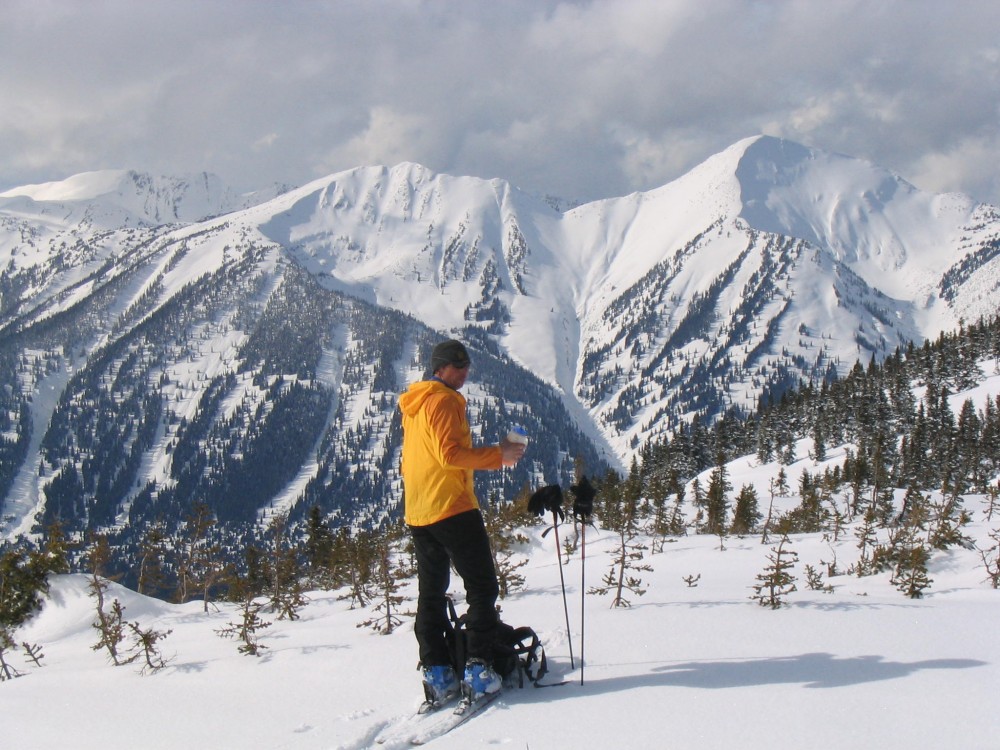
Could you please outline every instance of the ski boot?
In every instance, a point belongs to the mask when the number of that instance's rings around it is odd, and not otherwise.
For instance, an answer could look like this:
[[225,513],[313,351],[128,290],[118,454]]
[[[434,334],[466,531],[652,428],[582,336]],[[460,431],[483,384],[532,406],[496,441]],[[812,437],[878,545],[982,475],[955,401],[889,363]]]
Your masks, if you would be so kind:
[[464,698],[471,702],[475,701],[486,694],[498,692],[502,686],[502,681],[493,668],[480,659],[472,659],[467,662],[462,683],[462,693]]
[[458,696],[461,691],[461,686],[453,668],[449,666],[430,666],[423,669],[423,686],[425,699],[418,712],[427,713],[435,710],[452,698]]

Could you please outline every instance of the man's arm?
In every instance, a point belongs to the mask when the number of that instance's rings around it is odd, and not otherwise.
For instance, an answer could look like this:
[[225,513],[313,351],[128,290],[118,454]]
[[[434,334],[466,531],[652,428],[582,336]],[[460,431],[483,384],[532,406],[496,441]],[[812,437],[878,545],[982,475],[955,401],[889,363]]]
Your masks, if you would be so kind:
[[469,429],[462,404],[451,398],[442,398],[429,407],[429,422],[438,442],[439,459],[446,465],[458,468],[480,470],[498,469],[504,466],[513,466],[523,455],[525,446],[505,440],[499,444],[477,447],[466,446],[466,439]]

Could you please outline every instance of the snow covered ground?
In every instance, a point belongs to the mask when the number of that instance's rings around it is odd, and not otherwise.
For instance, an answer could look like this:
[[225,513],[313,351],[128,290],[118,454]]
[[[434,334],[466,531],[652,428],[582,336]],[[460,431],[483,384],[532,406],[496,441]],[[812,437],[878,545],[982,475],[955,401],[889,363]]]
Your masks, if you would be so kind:
[[[609,597],[585,597],[585,643],[581,642],[581,585],[596,586],[609,567],[614,534],[590,530],[583,564],[578,553],[564,560],[575,665],[572,670],[554,542],[535,528],[528,548],[527,588],[502,602],[504,619],[514,625],[530,624],[541,634],[552,669],[550,679],[570,681],[556,688],[512,690],[467,724],[433,743],[438,748],[510,747],[530,749],[638,747],[699,748],[907,748],[957,747],[986,750],[1000,747],[1000,716],[995,707],[1000,678],[1000,592],[991,588],[977,550],[955,549],[934,554],[929,575],[934,581],[923,599],[909,600],[889,584],[889,573],[865,578],[843,575],[827,579],[833,593],[809,590],[805,581],[805,564],[823,571],[834,558],[843,572],[858,558],[857,540],[849,530],[835,541],[820,535],[793,536],[798,590],[779,611],[763,607],[750,598],[776,539],[763,545],[759,536],[727,539],[691,535],[667,544],[662,554],[646,555],[653,572],[638,573],[648,590],[627,609],[609,609]],[[0,684],[3,745],[17,749],[198,748],[287,748],[293,750],[351,750],[368,747],[383,728],[413,711],[421,699],[411,621],[388,636],[357,626],[371,615],[326,592],[313,592],[299,622],[277,621],[262,633],[263,657],[248,657],[214,631],[237,619],[236,606],[223,603],[206,615],[200,602],[171,605],[114,586],[110,593],[123,601],[126,619],[172,632],[162,645],[170,664],[159,673],[140,675],[136,666],[113,667],[95,650],[94,611],[83,576],[59,576],[43,612],[18,632],[18,639],[41,644],[46,655],[41,669],[14,662],[26,676]],[[986,548],[1000,517],[986,521],[983,497],[965,500],[974,522],[965,531]],[[731,476],[735,488],[753,477],[763,498],[767,467],[748,468]],[[684,582],[688,576],[701,576],[694,587]],[[585,672],[578,661],[585,647]]]

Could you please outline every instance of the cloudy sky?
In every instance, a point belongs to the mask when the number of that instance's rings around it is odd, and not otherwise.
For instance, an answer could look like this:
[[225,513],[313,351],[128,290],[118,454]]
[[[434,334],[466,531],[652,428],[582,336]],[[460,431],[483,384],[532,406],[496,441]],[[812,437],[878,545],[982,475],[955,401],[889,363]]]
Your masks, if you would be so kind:
[[764,133],[867,159],[893,170],[925,190],[963,192],[1000,205],[1000,1],[977,0],[459,0],[0,0],[0,190],[102,168],[129,168],[173,176],[209,170],[242,191],[280,182],[295,185],[355,166],[413,161],[443,173],[503,178],[526,190],[586,201],[660,186],[743,137]]

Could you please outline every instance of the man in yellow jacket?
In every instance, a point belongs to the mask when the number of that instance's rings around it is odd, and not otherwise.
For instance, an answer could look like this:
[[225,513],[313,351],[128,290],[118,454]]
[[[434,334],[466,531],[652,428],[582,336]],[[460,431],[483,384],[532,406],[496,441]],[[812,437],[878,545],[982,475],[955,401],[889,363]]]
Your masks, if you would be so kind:
[[[431,360],[432,378],[412,384],[399,399],[403,425],[402,472],[404,487],[404,516],[414,541],[419,590],[415,629],[424,676],[425,710],[431,710],[461,691],[472,698],[500,689],[500,680],[492,669],[492,644],[498,619],[495,606],[498,593],[498,583],[486,530],[473,487],[473,470],[493,470],[517,464],[526,446],[505,440],[492,446],[473,447],[465,399],[459,392],[467,378],[471,361],[465,346],[457,340],[447,340],[434,347]],[[447,594],[452,564],[462,579],[466,590],[468,642],[468,658],[461,684],[450,664],[450,653],[444,636],[448,628]]]

